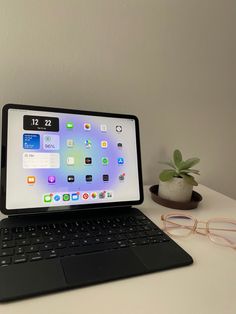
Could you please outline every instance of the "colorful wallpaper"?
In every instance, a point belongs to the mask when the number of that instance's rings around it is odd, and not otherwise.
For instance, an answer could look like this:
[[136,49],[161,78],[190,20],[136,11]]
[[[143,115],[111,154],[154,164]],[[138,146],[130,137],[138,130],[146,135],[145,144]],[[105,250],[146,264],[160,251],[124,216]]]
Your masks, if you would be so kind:
[[[127,196],[137,200],[138,179],[137,174],[137,162],[135,136],[135,122],[128,119],[118,119],[105,117],[63,114],[31,112],[23,113],[19,110],[13,110],[12,117],[9,113],[9,119],[17,119],[16,125],[21,125],[17,133],[17,128],[9,127],[9,147],[13,136],[21,140],[15,148],[15,157],[17,154],[17,161],[14,167],[19,170],[22,193],[29,197],[29,206],[39,207],[46,206],[62,206],[85,203],[111,201],[127,200]],[[11,170],[8,170],[8,181],[12,180]],[[129,193],[127,190],[127,183],[133,183]],[[10,164],[14,156],[9,156]],[[22,203],[27,204],[27,200],[23,199]],[[14,206],[14,200],[10,208]],[[14,151],[11,147],[10,151]]]

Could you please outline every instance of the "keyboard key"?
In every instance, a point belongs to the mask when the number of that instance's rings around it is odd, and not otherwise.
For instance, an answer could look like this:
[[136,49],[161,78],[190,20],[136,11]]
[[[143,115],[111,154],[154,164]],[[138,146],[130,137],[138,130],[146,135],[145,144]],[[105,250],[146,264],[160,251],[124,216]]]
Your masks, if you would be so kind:
[[116,242],[120,248],[128,247],[127,246],[127,242],[125,241],[118,241]]
[[25,239],[21,240],[17,240],[16,243],[17,245],[21,246],[30,245],[31,243],[29,239]]
[[76,229],[74,228],[68,228],[67,231],[69,233],[75,233],[76,231]]
[[26,226],[25,229],[26,232],[32,232],[36,231],[36,227],[34,226]]
[[4,257],[5,256],[12,256],[14,253],[14,249],[13,248],[10,248],[6,249],[2,249],[0,252],[0,256]]
[[84,239],[83,241],[82,239],[82,245],[89,245],[89,240],[88,239]]
[[0,266],[6,266],[11,264],[11,257],[4,257],[0,258]]
[[33,232],[29,232],[29,237],[37,237],[39,234],[34,231]]
[[128,239],[132,239],[139,238],[139,233],[135,232],[131,233],[126,234],[126,235]]
[[114,236],[108,236],[105,238],[107,239],[105,240],[110,242],[111,241],[115,241],[116,240]]
[[85,232],[86,230],[86,228],[84,227],[80,227],[77,229],[81,232]]
[[43,234],[45,236],[52,236],[54,234],[52,232],[47,230],[48,231],[44,231]]
[[30,256],[30,261],[37,261],[42,259],[43,258],[40,252],[35,252],[37,253],[32,253]]
[[16,263],[14,264],[18,263],[22,263],[27,261],[27,256],[24,254],[19,254],[21,255],[17,255],[17,256],[13,258],[13,263]]
[[2,242],[2,248],[10,248],[15,246],[15,241],[11,240],[12,241],[8,241]]
[[142,245],[145,245],[150,243],[150,240],[146,238],[146,240],[144,237],[143,239],[139,239],[138,243]]
[[9,229],[8,228],[4,228],[3,231],[4,236],[5,235],[9,234]]
[[66,248],[67,244],[64,240],[63,242],[59,242],[55,244],[55,248],[57,249],[61,249]]
[[23,233],[24,230],[23,227],[14,227],[13,229],[12,227],[12,232],[15,233]]
[[50,237],[46,236],[45,238],[45,242],[53,242],[57,241],[57,238],[53,236],[48,236]]
[[149,230],[151,231],[146,231],[146,233],[148,236],[163,235],[163,234],[164,233],[159,230]]
[[162,238],[162,241],[165,242],[169,242],[171,240],[168,238],[164,238],[166,237]]
[[48,259],[57,257],[58,256],[55,250],[51,250],[49,251],[45,251],[43,254],[44,258]]
[[76,240],[72,240],[74,241],[69,241],[69,247],[75,247],[80,245],[80,241]]
[[150,227],[146,225],[147,226],[143,226],[143,228],[146,232],[147,231],[151,230],[151,227]]
[[72,238],[75,239],[79,239],[79,234],[73,234]]
[[[135,246],[139,243],[134,239],[133,240],[129,240],[128,243],[130,246]],[[123,247],[125,247],[124,245]]]
[[40,250],[44,251],[45,250],[50,250],[54,249],[53,244],[51,243],[46,243],[40,246]]
[[153,243],[160,243],[165,242],[161,239],[163,238],[156,238],[150,241]]
[[23,254],[24,252],[24,247],[19,247],[15,249],[15,253],[18,254]]
[[38,225],[37,228],[38,230],[43,231],[47,230],[50,228],[46,225]]
[[28,253],[39,251],[39,250],[38,246],[34,245],[30,245],[32,246],[26,246],[25,248],[25,252]]
[[101,239],[99,238],[94,238],[90,240],[94,241],[92,242],[96,244],[98,243],[101,243]]
[[135,217],[136,220],[143,221],[148,219],[144,216],[142,215],[138,215]]
[[147,237],[146,232],[139,232],[141,231],[137,232],[139,238],[144,238],[145,237],[146,238]]
[[24,239],[25,238],[25,234],[21,233],[17,233],[15,236],[15,239]]
[[127,238],[128,237],[124,234],[119,234],[116,236],[117,240],[126,240]]
[[36,237],[38,238],[33,238],[32,240],[32,244],[40,244],[44,243],[44,239],[41,237]]
[[12,235],[10,234],[5,234],[7,235],[3,235],[2,239],[3,241],[7,241],[12,240]]

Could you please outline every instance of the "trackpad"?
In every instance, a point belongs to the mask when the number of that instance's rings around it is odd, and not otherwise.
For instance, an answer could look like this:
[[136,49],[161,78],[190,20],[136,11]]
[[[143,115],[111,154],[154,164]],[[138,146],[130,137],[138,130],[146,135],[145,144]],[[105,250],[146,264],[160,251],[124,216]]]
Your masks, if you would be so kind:
[[105,252],[101,252],[82,255],[66,257],[61,260],[62,265],[64,270],[65,277],[68,285],[73,286],[73,285],[77,286],[106,281],[145,273],[147,272],[146,268],[139,260],[131,250],[127,249],[123,249],[121,250],[117,250]]

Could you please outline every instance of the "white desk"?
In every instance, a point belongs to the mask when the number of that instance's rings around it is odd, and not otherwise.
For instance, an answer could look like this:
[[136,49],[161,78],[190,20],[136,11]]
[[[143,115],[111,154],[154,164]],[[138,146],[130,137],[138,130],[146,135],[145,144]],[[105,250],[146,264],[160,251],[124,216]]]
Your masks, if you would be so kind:
[[[190,266],[122,280],[79,289],[69,290],[63,292],[0,305],[0,314],[35,314],[64,313],[62,314],[78,313],[85,314],[89,313],[102,314],[140,314],[162,313],[187,314],[236,314],[235,294],[236,284],[236,251],[229,248],[218,246],[210,241],[207,237],[199,235],[193,235],[177,241],[194,259],[194,264]],[[236,219],[236,201],[203,186],[199,186],[196,190],[202,194],[203,200],[199,208],[191,211],[185,211],[200,219],[207,219],[211,217],[230,217]],[[161,226],[160,215],[174,210],[160,206],[152,201],[147,187],[145,187],[145,202],[139,208],[157,224]]]

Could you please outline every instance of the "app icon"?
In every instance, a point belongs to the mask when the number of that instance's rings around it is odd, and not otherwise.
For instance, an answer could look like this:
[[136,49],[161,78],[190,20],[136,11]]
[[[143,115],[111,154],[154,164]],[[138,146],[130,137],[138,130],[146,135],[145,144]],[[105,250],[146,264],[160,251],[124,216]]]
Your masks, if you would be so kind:
[[79,200],[79,194],[77,193],[72,193],[71,198],[74,202],[75,201]]
[[48,183],[53,184],[56,182],[56,177],[54,176],[48,176]]
[[91,148],[92,144],[91,140],[88,139],[87,141],[86,139],[84,143],[86,148]]
[[46,150],[59,150],[60,146],[60,139],[59,135],[53,135],[45,134],[43,137],[43,148]]
[[50,203],[52,200],[52,195],[50,194],[46,194],[48,195],[44,195],[44,202],[46,203]]
[[101,124],[100,128],[101,132],[107,132],[107,125],[103,124]]
[[74,157],[67,157],[67,165],[74,165],[75,161],[74,162]]
[[23,134],[23,148],[26,149],[32,149],[32,150],[36,149],[40,149],[40,135],[38,134]]
[[108,180],[109,182],[109,175],[107,174],[103,174],[103,181],[107,182]]
[[116,132],[121,133],[122,131],[122,126],[121,125],[117,125],[116,128]]
[[63,194],[63,201],[69,201],[70,199],[70,194]]
[[124,163],[124,158],[120,157],[117,159],[117,161],[119,165],[123,165]]
[[73,139],[67,139],[67,147],[68,147],[70,148],[74,146],[74,142]]
[[91,195],[92,198],[95,199],[97,198],[97,193],[96,192],[92,192]]
[[108,165],[109,160],[108,159],[107,157],[102,157],[102,164],[104,165]]
[[33,184],[37,181],[36,180],[35,176],[28,176],[27,179],[27,183],[29,184]]
[[60,195],[56,194],[54,197],[54,201],[58,202],[58,200],[59,202],[61,198]]
[[124,181],[125,177],[125,173],[123,173],[119,175],[119,179],[120,181]]
[[113,195],[111,191],[110,191],[106,193],[107,198],[112,198]]
[[86,175],[85,180],[86,178],[86,182],[92,182],[92,175]]
[[122,149],[123,146],[122,143],[117,143],[117,147],[120,149]]
[[84,130],[88,131],[91,130],[91,124],[89,123],[84,123]]
[[67,129],[73,129],[74,125],[73,126],[73,122],[67,122],[66,125]]
[[86,193],[83,193],[82,197],[85,201],[86,200],[89,198],[89,194],[85,192]]
[[99,199],[104,199],[106,195],[106,191],[103,191],[99,193]]
[[71,175],[67,176],[67,181],[70,182],[74,182],[75,180],[75,179],[74,175]]
[[92,164],[92,158],[90,157],[85,157],[85,164],[88,164],[86,165],[91,164]]
[[107,141],[103,140],[102,142],[101,140],[101,147],[103,148],[107,148],[108,146],[108,145]]

